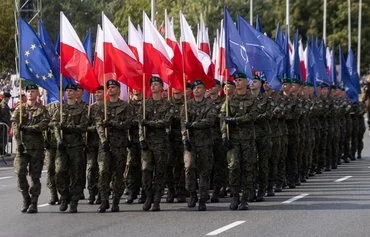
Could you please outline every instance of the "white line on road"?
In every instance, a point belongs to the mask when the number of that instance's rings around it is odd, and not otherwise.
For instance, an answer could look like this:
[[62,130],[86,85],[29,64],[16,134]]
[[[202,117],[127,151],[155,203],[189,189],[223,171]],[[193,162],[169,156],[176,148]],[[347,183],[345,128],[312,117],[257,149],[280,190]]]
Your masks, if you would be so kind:
[[236,221],[230,224],[215,230],[205,235],[210,236],[214,236],[219,234],[230,229],[242,224],[246,222],[244,221]]
[[281,203],[285,204],[289,204],[295,201],[305,197],[306,196],[310,195],[306,193],[304,193],[289,199]]
[[346,177],[340,178],[334,181],[335,182],[341,182],[348,179],[352,177],[353,176],[344,176]]
[[42,173],[46,173],[48,171],[46,170],[42,170]]
[[0,167],[0,170],[11,170],[15,168],[12,167]]
[[38,205],[39,208],[49,206],[51,204],[46,203],[44,204]]
[[13,178],[13,176],[7,176],[3,177],[0,177],[0,180],[3,180]]

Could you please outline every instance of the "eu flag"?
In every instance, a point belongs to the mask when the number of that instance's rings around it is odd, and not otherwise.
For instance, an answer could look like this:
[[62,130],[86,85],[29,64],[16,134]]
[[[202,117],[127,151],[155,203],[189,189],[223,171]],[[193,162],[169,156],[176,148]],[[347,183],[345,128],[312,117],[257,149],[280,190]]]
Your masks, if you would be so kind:
[[340,66],[340,77],[343,82],[345,90],[347,95],[353,103],[357,104],[359,101],[357,89],[355,85],[354,85],[347,67],[346,64],[343,53],[342,54],[341,47],[339,46]]
[[350,77],[350,78],[352,82],[354,86],[355,84],[358,93],[361,93],[361,89],[359,81],[360,81],[359,76],[357,70],[357,66],[352,49],[350,49],[350,50],[347,57],[346,64]]
[[54,102],[59,100],[59,92],[57,84],[46,54],[43,46],[41,42],[35,32],[29,24],[20,18],[19,21],[19,57],[20,77],[24,79],[33,81],[36,84],[43,88],[47,91],[50,102]]

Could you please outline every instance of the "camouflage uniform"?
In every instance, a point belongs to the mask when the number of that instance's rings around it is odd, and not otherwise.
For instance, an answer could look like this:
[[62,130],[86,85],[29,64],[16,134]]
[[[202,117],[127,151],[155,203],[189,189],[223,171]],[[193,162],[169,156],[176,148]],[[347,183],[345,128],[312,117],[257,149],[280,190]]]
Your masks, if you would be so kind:
[[357,158],[360,159],[362,158],[361,153],[363,149],[364,145],[363,140],[364,134],[366,130],[365,122],[364,117],[365,112],[366,114],[366,108],[364,104],[360,102],[359,107],[357,113],[356,113],[358,121],[358,133],[357,140],[358,138],[357,154]]
[[128,130],[131,124],[131,121],[134,117],[131,105],[121,100],[114,102],[107,101],[107,118],[105,121],[104,109],[100,107],[101,108],[96,117],[96,123],[98,135],[99,135],[101,144],[99,148],[98,162],[99,166],[99,192],[101,196],[102,203],[98,211],[103,212],[109,208],[109,203],[110,185],[112,182],[112,191],[113,197],[112,212],[118,212],[120,199],[124,191],[124,185],[123,176],[125,169],[127,158],[128,134]]
[[346,123],[345,124],[345,137],[343,147],[343,157],[344,161],[348,163],[350,161],[347,159],[351,159],[350,143],[351,139],[352,124],[352,120],[351,115],[353,108],[353,104],[349,100],[345,100],[347,101],[347,108],[345,118]]
[[[160,210],[159,205],[161,198],[161,193],[164,187],[165,172],[168,156],[168,136],[167,131],[170,125],[170,104],[166,99],[154,100],[150,98],[146,100],[145,111],[145,120],[143,120],[143,116],[141,113],[138,117],[142,120],[139,126],[139,134],[141,147],[142,179],[142,185],[147,197],[142,209],[146,211],[150,209],[152,201],[154,202],[153,210]],[[143,105],[140,110],[143,111]]]
[[321,173],[326,164],[327,151],[327,147],[328,129],[327,115],[329,108],[328,100],[327,97],[321,96],[319,98],[320,100],[318,105],[319,107],[320,113],[319,117],[320,125],[320,137],[319,150],[319,154],[317,170],[316,172],[319,174]]
[[257,109],[257,104],[250,94],[242,95],[234,95],[230,97],[230,102],[224,103],[221,109],[221,122],[222,126],[221,130],[223,140],[227,139],[227,126],[225,122],[227,104],[229,107],[229,117],[233,118],[235,122],[229,125],[229,139],[231,144],[228,148],[227,157],[229,173],[229,183],[234,199],[230,206],[231,209],[235,209],[235,204],[238,208],[239,198],[239,193],[242,192],[242,197],[240,201],[245,204],[249,196],[254,192],[254,188],[253,184],[255,176],[255,167],[257,160],[255,138],[256,138],[254,122],[258,114]]
[[88,124],[87,111],[83,105],[75,104],[70,105],[65,103],[62,107],[62,120],[60,123],[60,112],[58,109],[55,113],[52,120],[55,125],[54,132],[58,146],[56,161],[56,179],[57,189],[60,195],[61,203],[60,210],[65,212],[67,203],[71,201],[70,211],[74,210],[75,213],[78,201],[83,190],[83,186],[80,173],[83,162],[84,154],[84,146],[83,133],[85,133]]
[[334,125],[335,119],[335,112],[333,106],[333,98],[330,96],[328,96],[327,103],[327,105],[325,105],[325,109],[327,110],[327,114],[326,118],[327,124],[327,136],[326,145],[327,143],[326,152],[325,171],[330,171],[332,165],[337,166],[331,162],[335,159],[333,159],[333,143],[335,143],[334,137],[335,135],[335,129]]
[[[37,212],[37,203],[41,190],[41,185],[40,180],[44,159],[44,144],[43,133],[46,129],[49,122],[49,117],[46,108],[40,104],[35,104],[33,107],[26,104],[17,107],[12,116],[12,128],[18,147],[18,148],[14,162],[15,172],[18,178],[18,187],[23,196],[24,204],[21,212],[27,211],[28,206],[31,205],[27,212]],[[29,173],[31,180],[31,184],[28,183],[27,176]],[[22,113],[22,119],[20,123],[20,113]]]
[[[186,188],[190,193],[194,201],[196,195],[197,179],[197,173],[199,176],[199,189],[200,199],[199,206],[203,206],[208,198],[208,191],[210,183],[210,176],[213,163],[212,146],[213,146],[212,133],[211,129],[215,122],[218,112],[216,108],[214,108],[209,100],[204,98],[202,101],[195,101],[195,99],[189,100],[187,106],[188,118],[188,122],[191,128],[185,129],[185,110],[184,105],[181,112],[181,124],[182,136],[184,143],[189,137],[191,142],[191,149],[187,149],[184,153],[185,175],[185,180]],[[187,130],[189,134],[186,136]]]
[[358,138],[359,130],[358,113],[360,104],[354,104],[353,102],[352,106],[352,110],[350,113],[350,114],[352,125],[350,132],[351,130],[351,137],[350,150],[351,160],[355,160],[356,158],[356,152],[358,148],[358,143],[359,139]]
[[[9,106],[5,102],[5,100],[0,102],[0,123],[5,123],[8,127],[10,124],[11,115]],[[5,144],[7,140],[8,132],[8,131],[5,126],[1,125],[0,126],[0,155],[4,155],[5,153],[5,149],[7,144]]]
[[313,105],[312,106],[311,124],[310,124],[312,129],[313,129],[314,144],[312,154],[312,163],[311,167],[310,176],[314,176],[316,171],[318,170],[318,163],[320,159],[320,155],[319,151],[320,145],[320,133],[321,129],[320,118],[320,114],[322,110],[322,106],[321,102],[318,97],[314,97],[312,100]]
[[309,114],[310,106],[310,101],[307,99],[302,97],[300,101],[299,107],[301,112],[300,113],[300,117],[299,121],[300,127],[300,153],[299,155],[300,159],[300,163],[298,167],[299,177],[298,183],[299,182],[306,182],[306,176],[308,173],[310,159],[310,153],[311,147],[310,149],[311,142],[310,137],[311,139],[312,134],[310,134],[311,129],[310,126]]
[[333,116],[331,120],[331,125],[333,129],[332,145],[331,168],[333,169],[337,169],[339,157],[339,151],[340,133],[340,129],[339,131],[340,125],[340,116],[341,118],[340,111],[340,102],[337,98],[333,98],[332,103],[333,108],[332,110]]
[[[79,178],[82,185],[82,191],[80,195],[80,199],[85,199],[83,190],[86,188],[87,172],[87,154],[88,152],[86,148],[86,143],[85,146],[83,148],[83,156],[81,165],[79,173]],[[83,101],[81,101],[76,104],[78,104],[83,105],[86,111],[88,110],[89,105]],[[87,141],[86,136],[88,134],[84,133],[82,134],[83,138],[83,141]]]

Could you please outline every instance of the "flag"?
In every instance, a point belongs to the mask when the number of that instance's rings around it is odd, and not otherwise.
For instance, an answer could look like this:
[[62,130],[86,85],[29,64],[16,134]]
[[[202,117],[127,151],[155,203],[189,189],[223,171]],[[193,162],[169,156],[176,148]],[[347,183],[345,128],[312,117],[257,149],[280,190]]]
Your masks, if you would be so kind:
[[26,80],[30,80],[41,87],[47,91],[48,95],[48,103],[55,102],[59,100],[59,92],[57,84],[50,65],[44,48],[42,43],[30,25],[20,18],[18,23],[19,31],[19,67],[20,77]]
[[104,85],[104,58],[103,39],[103,31],[100,25],[98,25],[97,28],[96,39],[94,57],[93,66],[94,72],[100,85]]
[[260,19],[258,15],[256,17],[256,30],[263,34],[264,32],[263,33],[262,22],[261,24]]
[[302,39],[300,39],[299,42],[299,49],[298,49],[299,51],[300,63],[302,75],[302,79],[305,83],[306,79],[306,68],[305,59],[305,55],[303,47]]
[[318,40],[316,38],[315,42],[315,46],[316,50],[314,50],[316,58],[316,80],[320,83],[325,83],[328,85],[330,85],[329,76],[327,72],[326,65],[326,49],[325,44],[323,40],[322,41],[319,47],[320,48],[316,48]]
[[141,63],[143,63],[143,44],[144,44],[143,40],[143,36],[135,27],[129,17],[128,22],[128,45],[135,56],[137,61],[138,61]]
[[302,73],[301,69],[299,53],[298,36],[298,30],[297,30],[294,37],[294,47],[293,64],[291,70],[291,78],[293,82],[302,82]]
[[356,104],[359,103],[358,92],[358,91],[355,84],[354,86],[352,79],[351,81],[351,76],[346,65],[346,60],[345,62],[344,56],[341,50],[341,47],[339,46],[340,66],[340,77],[343,82],[346,93],[346,94],[351,101]]
[[[83,42],[83,46],[86,52],[88,58],[91,65],[93,65],[93,54],[92,47],[91,30],[90,27]],[[84,90],[84,93],[82,99],[85,103],[89,104],[90,102],[90,93],[86,90]]]
[[279,22],[277,25],[275,40],[275,41],[281,48],[283,51],[284,47],[284,39],[280,26]]
[[90,92],[94,92],[99,87],[99,83],[96,79],[93,69],[89,61],[84,48],[77,34],[65,15],[61,11],[60,15],[61,19],[61,28],[60,40],[61,42],[60,46],[61,70],[62,74],[77,81],[82,87]]
[[224,19],[225,41],[225,56],[226,68],[228,68],[231,76],[235,72],[243,73],[248,77],[246,78],[252,79],[253,77],[250,61],[248,57],[246,48],[234,24],[229,12],[225,6],[224,11]]
[[205,24],[202,13],[200,16],[199,33],[198,31],[199,39],[199,49],[205,53],[209,55],[210,55],[210,45],[208,33],[208,28],[206,28]]
[[331,53],[329,50],[330,56],[327,60],[328,60],[329,72],[330,79],[330,83],[335,86],[338,87],[340,86],[337,79],[335,63],[335,53],[334,44],[332,47]]
[[346,64],[351,80],[355,86],[357,90],[358,93],[361,93],[360,80],[357,70],[357,66],[352,49],[350,49],[347,57]]

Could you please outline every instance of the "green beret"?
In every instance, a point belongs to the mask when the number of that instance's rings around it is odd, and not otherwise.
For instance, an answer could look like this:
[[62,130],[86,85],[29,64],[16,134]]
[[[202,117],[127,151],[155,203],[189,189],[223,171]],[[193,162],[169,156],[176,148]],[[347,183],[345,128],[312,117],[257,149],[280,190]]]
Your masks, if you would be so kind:
[[233,80],[238,79],[247,79],[247,78],[246,74],[238,72],[236,72],[231,76],[235,79]]
[[112,85],[115,86],[120,87],[120,83],[118,81],[111,79],[106,82],[106,86],[108,87]]
[[75,90],[79,89],[78,88],[76,84],[73,84],[71,83],[67,85],[64,90],[70,89]]
[[150,84],[152,84],[154,82],[158,82],[162,84],[163,86],[163,82],[161,78],[157,76],[152,76],[150,79]]
[[205,85],[203,81],[201,80],[195,80],[192,85],[192,89],[193,89],[197,86],[201,85]]
[[11,96],[12,95],[8,92],[4,92],[3,95],[5,98],[10,98]]
[[38,90],[38,86],[37,85],[32,83],[33,84],[29,84],[25,87],[26,91],[31,90]]

